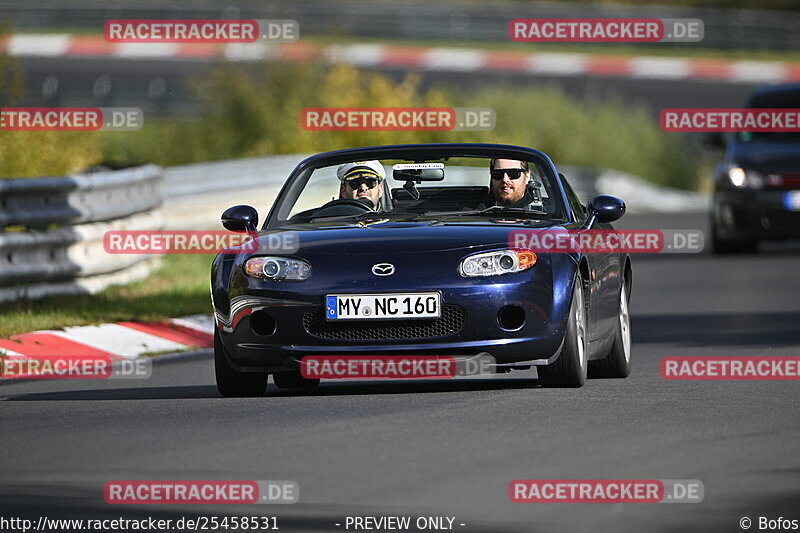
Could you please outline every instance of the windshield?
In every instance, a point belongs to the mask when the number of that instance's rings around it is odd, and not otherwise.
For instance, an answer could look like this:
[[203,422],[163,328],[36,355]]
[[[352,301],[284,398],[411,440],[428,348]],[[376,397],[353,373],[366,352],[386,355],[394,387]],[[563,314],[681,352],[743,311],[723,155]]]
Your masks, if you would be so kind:
[[[358,162],[308,169],[296,178],[270,222],[307,222],[330,217],[359,217],[372,210],[343,200],[349,199],[372,205],[383,215],[403,217],[447,215],[495,216],[499,212],[510,210],[517,216],[526,215],[550,219],[563,219],[565,215],[559,190],[543,169],[533,161],[494,160],[493,172],[490,171],[491,158],[462,157],[439,161],[413,162],[387,159],[378,161]],[[419,179],[409,179],[416,172]]]
[[[753,109],[795,109],[800,107],[800,91],[794,90],[775,92],[753,96],[748,103],[747,107]],[[736,138],[741,142],[800,143],[800,132],[794,131],[788,132],[740,132],[736,133]]]

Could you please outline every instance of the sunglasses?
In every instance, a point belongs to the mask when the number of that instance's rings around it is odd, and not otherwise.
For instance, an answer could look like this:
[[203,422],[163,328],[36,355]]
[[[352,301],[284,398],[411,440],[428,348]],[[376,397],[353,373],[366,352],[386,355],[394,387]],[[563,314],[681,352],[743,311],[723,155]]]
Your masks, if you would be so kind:
[[509,168],[507,169],[496,169],[490,170],[490,175],[493,180],[502,180],[505,174],[512,180],[515,180],[521,177],[525,171],[520,168]]
[[379,182],[378,178],[370,177],[356,177],[354,178],[347,178],[346,182],[352,190],[356,190],[360,189],[361,185],[364,184],[370,189],[375,188]]

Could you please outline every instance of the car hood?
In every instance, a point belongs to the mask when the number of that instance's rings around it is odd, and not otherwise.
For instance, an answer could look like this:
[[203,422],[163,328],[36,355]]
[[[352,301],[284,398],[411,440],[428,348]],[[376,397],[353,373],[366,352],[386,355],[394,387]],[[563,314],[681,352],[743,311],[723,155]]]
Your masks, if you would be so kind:
[[478,221],[465,220],[444,222],[439,220],[412,221],[397,221],[385,220],[371,223],[339,222],[309,225],[296,225],[285,228],[281,232],[294,232],[299,244],[298,255],[316,254],[372,254],[377,252],[424,253],[435,251],[501,248],[507,246],[512,232],[521,230],[542,231],[555,226],[551,224],[524,225],[521,220],[516,223],[490,223],[485,219]]
[[764,173],[776,173],[797,172],[800,167],[800,147],[797,143],[753,141],[746,143],[736,143],[732,148],[730,154],[731,161],[746,168],[752,169]]

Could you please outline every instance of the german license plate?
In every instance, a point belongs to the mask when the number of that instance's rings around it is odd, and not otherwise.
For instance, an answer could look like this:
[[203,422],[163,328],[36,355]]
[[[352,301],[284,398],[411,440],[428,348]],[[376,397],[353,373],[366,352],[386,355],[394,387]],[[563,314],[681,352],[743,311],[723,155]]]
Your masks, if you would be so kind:
[[397,293],[375,294],[335,294],[326,296],[326,320],[403,319],[413,319],[436,318],[441,317],[441,295],[437,292],[427,292],[425,293]]

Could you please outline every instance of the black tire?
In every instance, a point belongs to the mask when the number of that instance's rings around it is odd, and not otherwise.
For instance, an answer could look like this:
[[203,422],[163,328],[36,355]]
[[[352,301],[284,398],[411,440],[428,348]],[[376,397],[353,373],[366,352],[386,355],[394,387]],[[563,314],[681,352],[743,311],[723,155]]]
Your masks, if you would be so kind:
[[556,360],[549,365],[537,367],[539,382],[545,387],[580,387],[584,385],[587,379],[588,361],[586,334],[586,308],[584,302],[583,284],[580,275],[576,280],[572,298],[562,351]]
[[631,347],[630,320],[628,308],[628,297],[626,287],[624,283],[620,292],[620,300],[618,316],[615,331],[615,340],[609,353],[604,359],[589,361],[589,378],[625,378],[630,374],[631,366]]
[[320,379],[314,379],[304,378],[298,370],[285,372],[277,372],[272,375],[275,385],[280,388],[299,389],[311,389],[316,387],[320,384]]
[[258,373],[240,372],[233,369],[228,362],[226,357],[219,333],[215,327],[214,350],[214,357],[216,381],[218,390],[223,397],[242,397],[263,395],[266,389],[268,377],[268,373]]

